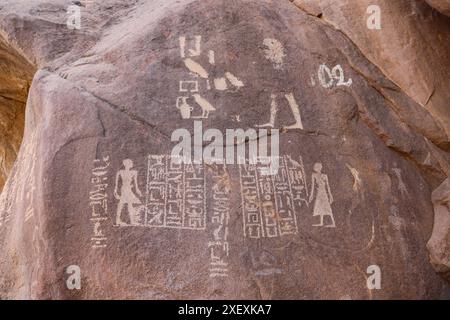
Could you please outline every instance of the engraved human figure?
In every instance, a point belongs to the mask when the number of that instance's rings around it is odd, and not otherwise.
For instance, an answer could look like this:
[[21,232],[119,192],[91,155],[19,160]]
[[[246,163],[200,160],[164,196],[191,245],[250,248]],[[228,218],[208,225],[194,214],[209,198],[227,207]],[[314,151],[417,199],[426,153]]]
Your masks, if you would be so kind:
[[[137,214],[140,208],[135,208],[134,205],[141,205],[142,203],[133,191],[133,187],[138,196],[142,198],[142,194],[139,189],[137,179],[137,170],[132,170],[133,166],[133,162],[129,159],[125,159],[123,163],[125,169],[118,172],[116,176],[115,185],[114,196],[119,202],[117,209],[116,221],[116,225],[121,226],[126,225],[126,223],[122,222],[120,218],[125,205],[127,205],[127,208],[130,219],[130,223],[134,225],[138,224]],[[118,190],[120,181],[121,181],[120,194],[119,194]]]
[[[300,112],[300,108],[298,104],[295,99],[293,93],[285,94],[286,101],[287,100],[291,110],[294,117],[295,123],[291,125],[282,127],[287,130],[292,129],[303,129],[303,126]],[[271,98],[270,117],[269,122],[261,125],[256,125],[256,127],[263,127],[261,128],[267,127],[274,128],[275,124],[276,116],[278,112],[277,95],[275,94],[271,94]]]
[[409,193],[407,188],[404,182],[402,175],[402,171],[401,169],[397,167],[396,163],[394,163],[394,167],[392,170],[397,178],[398,182],[398,186],[400,193],[402,197],[409,197]]
[[313,216],[320,216],[320,223],[312,226],[324,226],[324,217],[328,215],[331,219],[332,223],[325,227],[336,227],[334,217],[332,212],[331,205],[334,201],[333,196],[332,196],[327,175],[322,173],[322,163],[316,163],[313,168],[314,172],[312,175],[312,184],[310,196],[309,201],[311,203],[315,196],[314,208],[313,212]]
[[[275,39],[269,38],[264,39],[263,43],[266,48],[264,50],[266,59],[272,62],[272,65],[275,70],[282,70],[284,58],[286,57],[285,50],[281,42]],[[284,130],[297,129],[303,130],[303,125],[301,117],[300,108],[295,98],[293,92],[284,95],[284,97],[287,101],[291,110],[295,123],[287,126],[283,126]],[[277,114],[279,110],[277,99],[281,93],[272,93],[271,96],[270,115],[269,122],[264,124],[257,124],[256,127],[269,128],[274,128]]]

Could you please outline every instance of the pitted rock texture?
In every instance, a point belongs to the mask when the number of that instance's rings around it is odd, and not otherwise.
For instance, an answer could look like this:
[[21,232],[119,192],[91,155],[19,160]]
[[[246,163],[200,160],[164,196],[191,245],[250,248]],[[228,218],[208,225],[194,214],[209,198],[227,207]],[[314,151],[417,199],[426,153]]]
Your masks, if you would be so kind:
[[[435,221],[433,205],[441,204],[431,192],[440,186],[450,172],[448,148],[449,118],[447,105],[450,19],[432,13],[432,9],[422,1],[380,1],[383,29],[376,31],[366,29],[366,1],[342,1],[338,7],[330,1],[209,0],[99,1],[81,2],[81,30],[66,27],[68,1],[5,1],[0,10],[0,37],[36,70],[27,101],[24,137],[17,160],[0,197],[0,297],[6,299],[24,298],[269,299],[449,299],[450,285],[436,271],[447,274],[439,259],[445,257],[445,229],[435,227],[445,209],[440,208]],[[208,145],[194,136],[194,128],[213,129],[229,148],[243,143],[225,141],[226,129],[259,130],[265,123],[279,130],[280,166],[277,174],[264,176],[259,166],[199,164],[179,165],[172,163],[169,156],[177,142],[171,141],[172,132],[181,128],[193,135],[193,146]],[[367,287],[369,266],[380,266],[382,281],[379,291]],[[81,271],[81,290],[69,290],[67,268],[76,265]],[[272,141],[275,132],[259,131],[258,141]],[[432,263],[426,245],[434,230],[431,243]]]

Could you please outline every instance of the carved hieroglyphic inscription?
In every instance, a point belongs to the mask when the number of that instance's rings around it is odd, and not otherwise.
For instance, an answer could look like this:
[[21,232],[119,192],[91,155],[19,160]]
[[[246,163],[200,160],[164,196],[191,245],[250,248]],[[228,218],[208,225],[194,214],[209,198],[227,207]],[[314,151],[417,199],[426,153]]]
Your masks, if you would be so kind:
[[242,200],[242,205],[244,224],[244,235],[251,238],[258,238],[267,237],[269,238],[298,233],[296,214],[302,206],[307,205],[308,191],[302,158],[297,161],[288,156],[280,157],[280,166],[277,175],[262,175],[257,165],[244,164],[239,166],[239,170]]
[[171,156],[161,155],[149,155],[148,160],[148,168],[145,213],[144,225],[152,227],[162,227],[184,229],[204,230],[206,227],[206,208],[204,167],[200,164],[177,164],[176,161],[171,161]]
[[212,199],[212,207],[210,211],[212,215],[211,222],[213,231],[212,235],[212,239],[208,244],[210,252],[210,277],[228,277],[228,265],[229,247],[228,238],[229,234],[230,208],[230,195],[231,191],[229,174],[226,165],[217,165],[217,171],[213,174]]
[[[177,98],[176,107],[180,112],[182,119],[205,119],[209,117],[210,113],[215,112],[216,108],[212,102],[205,98],[205,94],[210,90],[214,89],[218,91],[226,91],[232,89],[239,89],[244,87],[244,83],[236,76],[229,71],[225,71],[221,77],[211,79],[206,67],[193,59],[200,57],[202,53],[202,36],[197,35],[193,37],[183,36],[179,38],[180,55],[186,68],[189,73],[185,78],[179,81],[179,93],[183,94]],[[208,54],[208,61],[210,66],[216,65],[216,58],[215,51],[209,49]],[[201,114],[197,111],[200,106]]]
[[110,160],[109,155],[100,159],[95,159],[91,177],[91,188],[89,194],[89,203],[91,214],[90,220],[92,223],[93,232],[91,240],[92,244],[92,248],[102,248],[106,247],[107,238],[103,229],[103,225],[108,219],[109,212],[108,207],[108,195],[107,190],[109,186],[108,173],[110,165]]

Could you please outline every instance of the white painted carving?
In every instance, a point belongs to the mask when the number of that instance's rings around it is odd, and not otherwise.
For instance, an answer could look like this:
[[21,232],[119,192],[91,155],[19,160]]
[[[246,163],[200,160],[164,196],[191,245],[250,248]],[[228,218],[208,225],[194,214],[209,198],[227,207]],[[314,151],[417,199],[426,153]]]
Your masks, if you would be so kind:
[[272,62],[274,68],[278,70],[282,69],[285,56],[286,56],[284,48],[280,41],[276,40],[277,39],[266,38],[268,39],[264,39],[263,43],[266,48],[264,50],[266,59],[267,59]]
[[226,72],[225,75],[228,80],[229,80],[232,85],[238,88],[244,87],[244,83],[239,79],[235,76],[229,72]]
[[210,277],[212,278],[228,276],[228,265],[229,249],[228,236],[229,232],[228,227],[230,219],[230,204],[231,184],[226,165],[214,165],[215,170],[212,179],[213,179],[212,196],[212,214],[211,223],[213,227],[213,235],[212,240],[207,244],[210,251]]
[[180,92],[193,92],[195,93],[199,91],[199,85],[198,81],[180,81]]
[[176,106],[179,111],[180,111],[182,119],[188,119],[191,117],[191,113],[193,109],[187,102],[187,100],[190,98],[189,97],[184,97],[178,97],[177,100]]
[[346,164],[347,167],[350,171],[354,179],[353,188],[354,191],[357,192],[361,189],[362,183],[362,181],[359,174],[358,170],[352,167],[348,164]]
[[110,159],[108,155],[100,159],[95,159],[93,163],[93,168],[91,172],[91,188],[89,194],[89,203],[91,215],[90,221],[92,222],[93,230],[93,235],[91,238],[92,248],[96,249],[101,248],[105,248],[107,239],[102,225],[107,221],[109,216],[108,197],[107,190],[109,186],[109,177],[108,173],[110,168]]
[[291,92],[290,94],[286,94],[285,97],[286,98],[288,102],[295,120],[295,123],[284,128],[287,129],[303,129],[303,126],[300,113],[300,108],[295,99],[294,95]]
[[348,87],[352,85],[352,79],[345,80],[344,72],[341,65],[337,65],[331,70],[327,65],[323,64],[319,66],[318,75],[319,82],[323,88],[330,88],[334,85],[336,79],[336,86],[346,86]]
[[[184,93],[188,92],[197,93],[192,96],[194,100],[202,110],[201,116],[191,116],[192,112],[197,113],[197,108],[189,105],[187,101],[190,97],[182,96],[177,99],[177,107],[180,111],[181,115],[183,119],[204,119],[209,117],[210,112],[217,110],[213,104],[205,98],[205,94],[202,90],[202,84],[204,80],[206,90],[211,90],[213,84],[217,91],[226,91],[230,89],[228,82],[237,89],[244,87],[243,81],[229,71],[225,72],[224,76],[210,79],[210,74],[205,67],[191,58],[201,56],[201,46],[202,36],[196,36],[189,42],[187,37],[180,37],[180,54],[183,61],[193,80],[184,80],[180,81],[180,92]],[[208,50],[208,61],[210,65],[216,65],[216,59],[215,50]]]
[[237,115],[233,115],[232,117],[233,121],[240,123],[242,120],[241,121],[241,117],[238,113]]
[[280,157],[278,172],[273,175],[262,175],[259,167],[260,163],[256,165],[248,164],[239,165],[241,196],[242,194],[242,205],[244,224],[244,235],[249,238],[276,237],[292,234],[296,234],[298,230],[296,214],[303,206],[308,205],[308,194],[302,158],[297,161],[288,156]]
[[331,224],[325,226],[334,228],[336,227],[331,205],[334,201],[333,197],[331,193],[330,187],[327,175],[322,173],[322,169],[323,167],[321,163],[316,163],[314,166],[314,172],[312,175],[312,183],[310,197],[309,202],[311,203],[315,196],[314,208],[313,211],[313,216],[320,216],[320,223],[312,226],[324,227],[324,219],[327,215],[332,220]]
[[209,62],[211,65],[215,65],[215,52],[212,50],[210,50],[208,54],[208,58]]
[[185,38],[184,36],[179,38],[180,48],[180,54],[181,58],[185,58],[186,56],[186,36]]
[[[132,225],[139,225],[139,219],[138,219],[141,209],[142,201],[137,197],[142,197],[142,193],[139,189],[137,178],[137,170],[132,170],[133,166],[133,162],[129,158],[123,161],[124,170],[119,170],[116,176],[114,195],[119,202],[116,215],[116,226],[122,226],[127,224],[121,221],[122,210],[126,208],[128,211],[130,223]],[[120,194],[119,191],[119,185],[120,187]]]
[[202,115],[199,117],[195,117],[198,118],[208,118],[210,112],[217,110],[205,99],[198,94],[194,94],[193,96],[196,103],[200,106],[202,110]]
[[348,79],[346,82],[343,69],[341,65],[336,65],[332,70],[332,74],[333,78],[337,80],[337,86],[347,86],[347,87],[351,86],[352,82],[352,79]]
[[275,94],[271,94],[271,98],[270,117],[269,122],[265,124],[261,125],[257,125],[257,127],[267,127],[274,128],[275,125],[276,115],[278,111],[278,107],[277,100],[276,102],[277,97]]
[[187,59],[184,59],[184,63],[188,70],[194,74],[199,76],[202,78],[206,79],[210,76],[209,75],[205,68],[198,63],[193,60],[189,58],[185,58]]
[[[289,105],[295,120],[294,124],[283,127],[283,128],[288,130],[291,129],[303,129],[303,126],[300,112],[300,108],[298,104],[295,99],[294,95],[291,93],[284,95]],[[260,125],[255,125],[258,127],[267,127],[274,128],[275,126],[276,116],[278,112],[277,95],[271,94],[270,118],[268,123]]]
[[318,77],[320,84],[325,88],[331,88],[334,82],[330,68],[324,64],[321,64],[318,71]]
[[205,194],[206,190],[204,172],[203,166],[199,164],[183,164],[176,161],[169,156],[161,155],[148,155],[148,162],[146,196],[144,215],[144,226],[149,227],[171,228],[180,229],[203,230],[206,228],[206,198]]
[[[202,37],[198,35],[197,36],[196,35],[192,41],[192,39],[188,39],[184,36],[179,38],[180,44],[180,54],[182,58],[184,58],[188,56],[192,57],[196,57],[201,55],[201,43]],[[189,44],[191,45],[189,48]]]
[[214,84],[216,89],[220,91],[224,91],[228,89],[227,83],[225,78],[218,78],[214,80]]

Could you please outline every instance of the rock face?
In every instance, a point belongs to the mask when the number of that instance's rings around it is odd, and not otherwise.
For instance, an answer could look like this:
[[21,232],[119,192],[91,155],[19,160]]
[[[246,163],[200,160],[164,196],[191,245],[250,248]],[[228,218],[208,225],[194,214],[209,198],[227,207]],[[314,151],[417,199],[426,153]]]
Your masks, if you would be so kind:
[[8,175],[12,168],[22,141],[26,100],[29,87],[35,70],[32,65],[12,48],[0,37],[0,107],[0,190],[1,190]]
[[[441,184],[450,174],[449,144],[448,79],[450,19],[436,14],[422,1],[380,1],[382,29],[367,29],[367,8],[373,1],[343,1],[338,7],[330,1],[202,0],[105,1],[81,3],[81,29],[68,29],[65,21],[78,11],[66,1],[8,1],[0,9],[1,51],[14,50],[14,55],[5,56],[6,78],[33,79],[26,106],[25,133],[17,160],[0,197],[0,298],[134,298],[167,299],[195,298],[216,299],[329,299],[450,298],[450,286],[436,271],[448,277],[448,230],[438,221],[446,221],[448,183]],[[273,158],[271,173],[261,157],[258,163],[210,163],[178,164],[171,155],[181,139],[196,154],[209,155],[211,139],[217,143],[214,158],[242,147],[274,150],[279,138],[279,157]],[[244,129],[248,135],[240,140],[230,139],[230,130]],[[431,263],[426,246],[430,238]]]
[[443,274],[446,278],[450,279],[450,241],[449,237],[450,233],[450,180],[446,179],[443,184],[433,191],[432,195],[432,199],[435,211],[435,216],[434,229],[431,237],[428,243],[428,247],[430,254],[431,261],[437,270]]
[[450,16],[450,1],[446,0],[426,0],[429,5],[430,5],[443,14]]
[[[449,40],[450,28],[447,17],[438,14],[423,1],[415,1],[403,0],[395,1],[383,0],[374,2],[369,0],[356,1],[348,0],[339,1],[339,6],[334,5],[332,0],[309,1],[305,0],[295,0],[295,4],[311,14],[320,15],[322,20],[344,33],[355,43],[367,59],[375,65],[410,97],[424,108],[435,120],[442,130],[438,131],[431,131],[431,126],[426,123],[421,124],[422,129],[427,130],[426,137],[442,148],[449,150],[448,137],[450,133],[450,110],[447,105],[450,98],[450,79],[447,74],[450,67],[450,44]],[[376,3],[380,11],[380,29],[368,29],[366,21],[374,11],[371,6]]]

